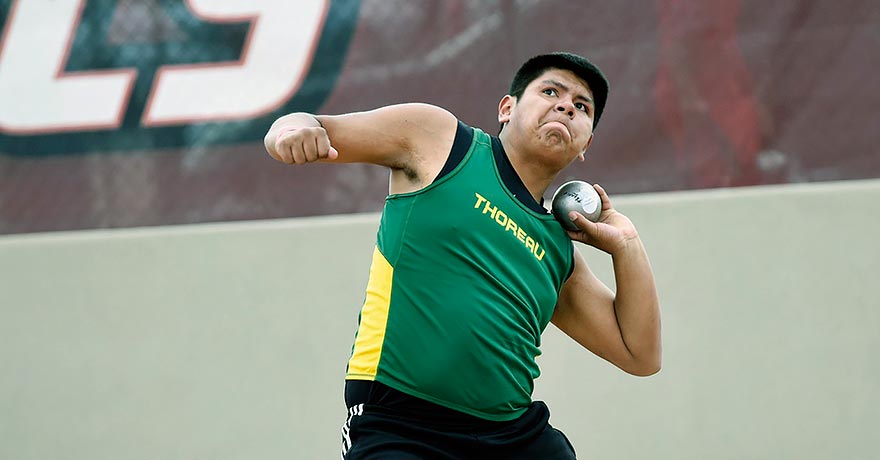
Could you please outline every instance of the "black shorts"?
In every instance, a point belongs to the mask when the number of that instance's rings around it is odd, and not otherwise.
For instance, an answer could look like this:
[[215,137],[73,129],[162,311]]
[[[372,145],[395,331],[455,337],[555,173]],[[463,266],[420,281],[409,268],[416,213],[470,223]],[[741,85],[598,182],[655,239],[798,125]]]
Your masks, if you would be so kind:
[[[467,460],[471,459],[528,460],[570,460],[576,458],[574,449],[564,434],[549,424],[549,410],[543,402],[535,401],[519,419],[503,422],[489,421],[443,407],[399,392],[377,382],[346,382],[346,395],[348,416],[342,428],[342,460]],[[354,386],[360,391],[351,391]]]

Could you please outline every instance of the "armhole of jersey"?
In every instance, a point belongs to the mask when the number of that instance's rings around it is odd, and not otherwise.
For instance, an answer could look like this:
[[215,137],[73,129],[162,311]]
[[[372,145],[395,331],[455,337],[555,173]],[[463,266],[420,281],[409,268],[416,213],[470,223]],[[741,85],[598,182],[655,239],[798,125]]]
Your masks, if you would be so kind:
[[454,170],[461,162],[470,148],[474,135],[474,129],[459,120],[453,144],[447,160],[442,169],[432,182],[435,183],[442,178]]

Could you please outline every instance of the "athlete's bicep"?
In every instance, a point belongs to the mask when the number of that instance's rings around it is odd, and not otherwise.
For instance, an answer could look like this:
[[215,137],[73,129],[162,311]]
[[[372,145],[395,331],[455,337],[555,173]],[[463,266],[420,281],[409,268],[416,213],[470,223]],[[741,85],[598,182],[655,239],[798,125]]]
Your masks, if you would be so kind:
[[409,169],[416,168],[427,160],[426,156],[443,149],[436,146],[451,145],[456,132],[457,120],[454,115],[442,108],[426,104],[400,104],[368,111],[329,116],[323,115],[316,117],[325,129],[331,144],[340,154],[336,162],[360,162],[380,165],[395,169]]
[[592,273],[580,252],[574,250],[574,271],[561,289],[557,305],[551,320],[554,325],[577,342],[595,354],[625,370],[631,358],[622,336],[614,307],[614,293]]

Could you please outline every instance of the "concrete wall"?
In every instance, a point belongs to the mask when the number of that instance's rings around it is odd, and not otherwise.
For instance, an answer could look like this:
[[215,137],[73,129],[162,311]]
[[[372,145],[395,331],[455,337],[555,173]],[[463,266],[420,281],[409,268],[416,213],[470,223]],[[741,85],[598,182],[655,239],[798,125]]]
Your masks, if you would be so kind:
[[[339,428],[346,414],[341,400],[342,376],[355,328],[377,224],[377,214],[340,217],[127,230],[0,236],[0,458],[9,460],[298,459],[338,458]],[[582,458],[720,459],[874,459],[879,455],[868,437],[880,427],[880,304],[880,244],[880,181],[849,182],[615,197],[615,204],[637,223],[651,255],[662,300],[665,350],[663,371],[650,378],[631,377],[592,355],[550,327],[546,332],[536,397],[549,401],[554,423],[568,434]],[[601,278],[612,283],[609,257],[584,247],[586,257]]]

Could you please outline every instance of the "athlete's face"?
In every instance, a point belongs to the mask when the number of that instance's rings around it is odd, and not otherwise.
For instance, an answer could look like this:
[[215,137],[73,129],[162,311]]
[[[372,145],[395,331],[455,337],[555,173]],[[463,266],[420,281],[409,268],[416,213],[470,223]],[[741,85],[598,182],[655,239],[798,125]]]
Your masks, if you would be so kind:
[[563,167],[579,156],[584,155],[592,140],[592,130],[595,107],[593,96],[587,84],[571,71],[551,68],[547,70],[528,85],[520,98],[505,96],[499,105],[499,123],[506,123],[505,130],[511,129],[518,139],[547,154],[548,158],[560,163]]

